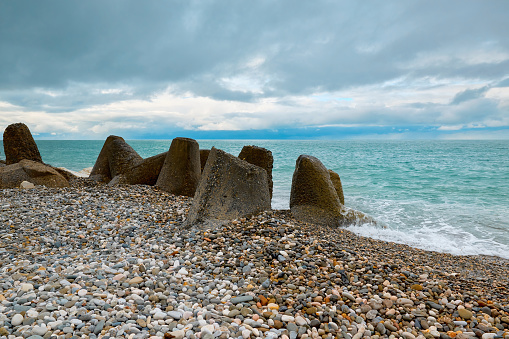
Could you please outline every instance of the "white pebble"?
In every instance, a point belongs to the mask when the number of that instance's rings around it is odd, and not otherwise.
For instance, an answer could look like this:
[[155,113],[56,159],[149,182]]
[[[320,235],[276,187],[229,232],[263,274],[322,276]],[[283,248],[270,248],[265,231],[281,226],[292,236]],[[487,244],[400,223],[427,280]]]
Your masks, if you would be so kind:
[[214,325],[210,324],[208,325],[206,325],[201,328],[201,332],[204,333],[208,332],[209,333],[211,334],[214,333],[214,329],[215,331]]
[[11,320],[11,324],[14,326],[16,326],[20,325],[23,321],[24,319],[22,315],[21,314],[17,314],[13,316]]
[[163,320],[165,319],[167,315],[163,312],[156,312],[153,317],[154,319],[159,320]]
[[47,333],[48,330],[46,326],[42,325],[40,326],[34,326],[32,329],[32,334],[36,335],[43,336]]
[[170,331],[170,335],[172,335],[172,338],[177,339],[183,339],[185,335],[185,331],[183,330],[179,330],[171,332]]
[[34,289],[34,286],[32,284],[28,283],[25,283],[21,284],[21,291],[27,292]]
[[307,324],[306,320],[302,317],[301,316],[297,316],[296,318],[295,316],[295,321],[298,326],[305,326]]
[[282,315],[281,320],[284,322],[294,322],[295,320],[296,319],[292,316],[288,315]]
[[37,318],[39,314],[39,312],[38,312],[34,309],[30,309],[26,312],[26,316],[30,318]]

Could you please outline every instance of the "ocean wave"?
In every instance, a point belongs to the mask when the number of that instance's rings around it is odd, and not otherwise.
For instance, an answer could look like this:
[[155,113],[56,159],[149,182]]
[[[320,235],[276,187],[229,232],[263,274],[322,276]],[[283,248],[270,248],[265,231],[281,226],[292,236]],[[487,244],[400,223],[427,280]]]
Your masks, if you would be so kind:
[[[350,202],[355,209],[373,216],[378,224],[360,224],[352,225],[346,228],[359,235],[375,239],[403,244],[420,249],[460,255],[484,255],[501,257],[509,259],[509,245],[496,241],[497,237],[505,241],[506,229],[504,225],[490,230],[487,226],[497,224],[490,217],[493,211],[486,209],[472,213],[472,206],[466,206],[457,203],[449,204],[431,204],[421,200],[403,201],[395,201],[383,199],[378,200],[359,197],[351,197]],[[289,192],[282,192],[278,190],[274,192],[272,203],[273,209],[289,209]]]
[[448,226],[444,227],[423,227],[420,229],[393,229],[389,227],[381,227],[369,224],[363,225],[351,225],[347,229],[358,235],[380,240],[408,245],[412,247],[430,251],[449,253],[456,255],[481,255],[496,256],[509,259],[509,246],[498,242],[493,239],[480,239],[468,232]]

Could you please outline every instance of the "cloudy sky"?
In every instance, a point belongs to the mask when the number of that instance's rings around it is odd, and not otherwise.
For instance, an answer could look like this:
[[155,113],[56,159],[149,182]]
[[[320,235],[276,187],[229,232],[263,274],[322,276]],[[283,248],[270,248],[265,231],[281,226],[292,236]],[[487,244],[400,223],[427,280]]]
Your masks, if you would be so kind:
[[202,138],[376,138],[509,139],[509,0],[475,1],[468,0],[334,1],[206,1],[53,0],[49,1],[0,0],[0,126],[2,130],[10,123],[25,122],[39,139],[103,139],[112,133],[128,139],[189,137]]

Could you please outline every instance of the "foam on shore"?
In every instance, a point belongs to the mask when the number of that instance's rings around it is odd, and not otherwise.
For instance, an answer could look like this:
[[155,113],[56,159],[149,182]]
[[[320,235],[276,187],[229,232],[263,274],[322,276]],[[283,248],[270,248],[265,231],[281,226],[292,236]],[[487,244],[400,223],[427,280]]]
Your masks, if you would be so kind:
[[93,168],[94,167],[91,167],[85,168],[80,171],[76,171],[70,170],[64,167],[58,167],[58,168],[66,171],[69,172],[78,177],[85,178],[89,176]]
[[424,227],[421,229],[409,229],[401,230],[387,227],[383,228],[375,225],[366,224],[364,225],[354,225],[346,228],[356,234],[375,239],[402,244],[429,251],[448,253],[455,255],[477,255],[494,256],[509,259],[509,246],[497,242],[493,239],[479,239],[467,232],[458,229],[454,230],[448,228],[447,230],[439,228]]

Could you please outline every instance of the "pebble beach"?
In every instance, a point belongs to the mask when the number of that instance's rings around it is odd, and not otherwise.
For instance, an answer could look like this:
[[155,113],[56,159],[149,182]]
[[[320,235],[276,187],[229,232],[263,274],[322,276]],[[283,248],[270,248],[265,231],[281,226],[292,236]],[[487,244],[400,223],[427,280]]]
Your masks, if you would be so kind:
[[203,339],[224,338],[343,338],[347,339],[376,338],[509,338],[509,261],[497,257],[461,256],[415,249],[408,246],[358,236],[344,229],[331,229],[298,222],[286,210],[272,211],[230,222],[216,229],[186,229],[182,227],[193,198],[174,196],[150,186],[139,185],[110,187],[79,178],[74,180],[70,188],[5,189],[0,194],[0,338],[198,338]]

